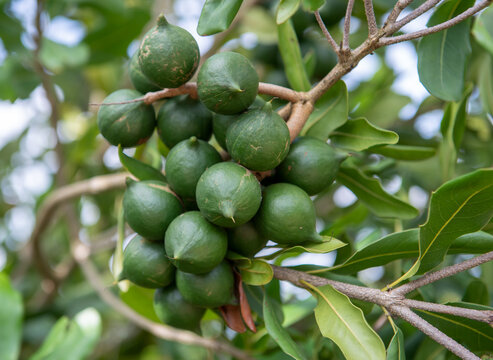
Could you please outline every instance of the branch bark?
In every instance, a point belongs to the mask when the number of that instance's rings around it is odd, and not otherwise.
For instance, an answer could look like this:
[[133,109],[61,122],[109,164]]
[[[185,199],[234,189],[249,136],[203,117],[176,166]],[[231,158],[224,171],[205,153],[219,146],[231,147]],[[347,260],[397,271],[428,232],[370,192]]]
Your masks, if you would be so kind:
[[328,30],[320,15],[319,11],[318,10],[314,12],[315,16],[316,19],[322,32],[328,41],[330,45],[337,55],[339,56],[340,51],[339,47],[334,39]]

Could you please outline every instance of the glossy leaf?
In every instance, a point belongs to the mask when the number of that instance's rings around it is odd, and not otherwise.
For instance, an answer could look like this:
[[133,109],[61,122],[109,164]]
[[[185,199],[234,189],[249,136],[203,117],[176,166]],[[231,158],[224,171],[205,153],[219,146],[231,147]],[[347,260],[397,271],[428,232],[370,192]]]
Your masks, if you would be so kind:
[[297,37],[291,21],[291,19],[277,26],[278,40],[279,49],[284,65],[285,72],[291,87],[297,91],[308,91],[311,87],[311,85],[305,70]]
[[238,269],[240,272],[242,280],[245,284],[258,286],[268,284],[272,280],[273,276],[273,271],[271,266],[266,262],[262,260],[258,259],[253,259],[250,264],[244,262],[237,264]]
[[301,135],[306,135],[326,141],[333,130],[343,125],[348,120],[348,95],[347,88],[344,82],[340,80],[325,93],[315,104],[314,110],[308,119],[302,130]]
[[315,318],[323,336],[332,340],[340,348],[347,360],[358,360],[363,358],[370,360],[382,360],[386,358],[386,353],[384,345],[380,338],[368,324],[361,309],[353,305],[347,296],[337,291],[331,285],[326,285],[318,288],[311,285],[308,286],[315,295],[318,301],[315,311]]
[[278,25],[283,23],[292,17],[296,12],[300,6],[301,0],[280,0],[280,1],[277,8],[276,17],[276,22]]
[[365,118],[359,118],[355,119],[350,119],[343,125],[334,130],[330,135],[331,142],[335,145],[353,151],[361,151],[377,145],[381,145],[394,144],[398,142],[399,136],[394,132],[377,127],[368,122]]
[[[414,258],[419,256],[419,229],[410,229],[402,232],[394,233],[370,244],[353,254],[350,258],[343,263],[326,269],[336,273],[347,274],[352,274],[365,269],[377,266],[381,266],[395,260],[409,258]],[[476,233],[468,234],[455,239],[448,250],[447,254],[481,254],[489,251],[493,251],[493,235],[481,231]]]
[[331,238],[327,236],[323,238],[328,240],[321,243],[306,242],[302,244],[290,247],[284,248],[270,255],[263,257],[266,259],[273,259],[282,254],[291,254],[294,256],[307,252],[309,253],[320,254],[328,253],[335,250],[340,248],[346,246],[347,244],[337,239]]
[[30,357],[30,360],[62,360],[66,359],[77,360],[82,360],[87,358],[91,353],[100,338],[102,330],[102,324],[100,314],[93,308],[88,308],[78,313],[72,320],[65,317],[60,318],[51,330],[43,344],[34,355]]
[[382,155],[399,160],[414,161],[418,161],[427,159],[434,156],[436,153],[436,149],[432,147],[418,146],[401,145],[397,144],[398,145],[391,145],[377,146],[373,147],[368,150],[369,152],[378,154]]
[[462,299],[463,302],[474,303],[487,306],[490,304],[490,298],[488,288],[484,282],[478,279],[473,279],[469,284],[466,289],[465,293]]
[[265,293],[263,303],[263,311],[265,326],[269,334],[276,342],[285,353],[298,360],[303,360],[307,359],[290,336],[286,329],[282,325],[282,321],[278,316],[276,311],[277,304]]
[[[418,314],[433,325],[475,353],[485,353],[493,350],[493,328],[486,323],[446,314],[442,314],[432,313],[427,311],[417,310]],[[486,306],[468,303],[454,302],[446,305],[479,310],[488,310],[493,311],[493,308]]]
[[477,42],[480,44],[493,55],[493,8],[490,6],[485,9],[475,20],[473,27],[472,32]]
[[206,0],[201,13],[197,29],[198,34],[202,36],[212,35],[224,31],[230,26],[238,11],[241,5],[243,0],[230,0],[226,1],[222,0]]
[[358,198],[362,202],[377,216],[384,217],[406,219],[413,218],[418,215],[418,210],[405,202],[390,194],[384,191],[380,183],[377,179],[369,177],[364,174],[358,169],[343,165],[340,169],[336,178],[339,183],[349,188]]
[[303,0],[303,7],[308,11],[316,11],[320,8],[325,4],[326,0]]
[[[449,101],[460,101],[464,87],[464,76],[467,58],[471,52],[471,48],[469,36],[470,24],[470,18],[448,29],[426,36],[420,40],[417,51],[418,55],[418,70],[420,81],[431,94],[441,99]],[[463,12],[474,4],[474,0],[454,0],[443,3],[433,14],[427,24],[428,28],[429,27],[442,23]]]
[[405,353],[404,342],[404,336],[401,330],[397,326],[394,329],[394,335],[391,340],[387,349],[387,360],[405,360],[406,358]]
[[493,169],[482,169],[459,177],[444,184],[433,194],[431,198],[427,222],[420,227],[420,242],[419,273],[427,272],[441,263],[450,245],[454,239],[462,235],[478,231],[487,224],[493,215]]
[[0,359],[9,360],[17,360],[20,352],[22,332],[23,305],[21,294],[11,286],[8,276],[4,273],[0,273],[0,355]]
[[130,157],[123,153],[121,146],[119,146],[119,155],[120,161],[125,168],[133,175],[140,180],[155,180],[163,182],[167,182],[165,175],[158,170],[151,166],[131,157]]

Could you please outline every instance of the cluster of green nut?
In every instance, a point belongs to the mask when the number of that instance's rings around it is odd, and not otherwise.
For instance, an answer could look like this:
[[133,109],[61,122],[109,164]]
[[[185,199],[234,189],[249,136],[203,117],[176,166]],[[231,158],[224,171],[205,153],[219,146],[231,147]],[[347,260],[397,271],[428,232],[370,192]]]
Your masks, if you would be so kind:
[[[225,52],[213,56],[204,63],[198,74],[197,89],[199,100],[184,95],[167,100],[160,108],[156,118],[153,107],[142,102],[127,102],[142,97],[142,93],[169,87],[179,87],[192,77],[199,62],[198,46],[192,36],[183,29],[169,24],[162,15],[156,26],[146,34],[137,53],[130,62],[130,77],[137,90],[118,90],[107,97],[103,103],[121,103],[100,107],[98,122],[102,134],[110,143],[124,147],[136,146],[146,141],[156,128],[162,141],[171,149],[166,157],[165,172],[167,183],[153,180],[139,181],[128,180],[123,202],[126,221],[137,234],[124,249],[122,279],[127,279],[140,286],[157,289],[155,297],[155,311],[164,323],[179,327],[196,330],[205,308],[214,308],[236,303],[234,269],[225,257],[229,251],[251,258],[271,240],[283,246],[291,246],[308,241],[317,242],[323,241],[315,227],[315,208],[310,197],[331,185],[340,162],[329,144],[314,138],[299,138],[291,145],[289,130],[285,122],[272,108],[271,104],[257,97],[258,75],[247,58],[237,53]],[[254,174],[272,169],[275,175],[269,179],[270,185],[265,188]],[[218,150],[220,145],[233,159],[224,161]],[[213,133],[216,141],[215,146],[208,143]]]

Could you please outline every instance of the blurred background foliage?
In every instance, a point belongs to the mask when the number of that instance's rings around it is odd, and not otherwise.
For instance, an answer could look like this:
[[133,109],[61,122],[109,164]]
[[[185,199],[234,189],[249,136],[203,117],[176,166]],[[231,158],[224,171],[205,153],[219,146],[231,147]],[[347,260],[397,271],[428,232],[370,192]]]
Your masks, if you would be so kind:
[[[107,94],[118,89],[131,87],[126,68],[129,58],[137,48],[140,36],[151,27],[158,13],[164,12],[170,20],[194,33],[203,1],[197,0],[168,1],[164,0],[42,0],[44,10],[40,18],[44,34],[39,45],[35,23],[36,2],[30,0],[0,0],[0,227],[0,269],[11,278],[12,286],[22,294],[24,312],[22,330],[12,325],[12,332],[22,334],[21,359],[73,359],[87,356],[92,359],[190,359],[213,358],[205,350],[159,340],[131,324],[102,303],[76,268],[55,293],[31,263],[25,263],[24,247],[34,226],[36,209],[57,185],[57,174],[64,173],[68,183],[121,170],[116,148],[110,147],[99,134],[96,124],[96,108],[88,104],[101,102]],[[429,196],[444,180],[438,155],[412,163],[366,152],[355,154],[353,160],[365,174],[381,179],[386,190],[409,202],[421,211],[421,216],[408,221],[383,220],[372,215],[347,188],[336,183],[315,199],[318,213],[317,229],[351,244],[334,255],[305,255],[285,260],[284,265],[315,264],[327,266],[343,262],[353,251],[392,232],[424,224]],[[429,95],[417,81],[415,41],[377,50],[342,80],[348,85],[350,117],[365,116],[372,124],[398,132],[402,145],[420,145],[438,149],[442,141],[440,128],[445,102]],[[492,122],[493,94],[492,55],[472,39],[472,51],[465,81],[475,84],[467,108],[467,119],[458,157],[456,176],[480,167],[490,167],[493,161]],[[262,81],[288,86],[277,44],[274,14],[277,1],[257,1],[219,44],[225,49],[241,52],[253,60]],[[343,359],[342,355],[330,340],[321,337],[311,313],[314,303],[307,292],[282,284],[285,317],[291,319],[290,334],[316,359]],[[479,268],[419,290],[418,298],[438,302],[468,300],[491,306],[491,279],[493,264],[486,264]],[[81,228],[79,236],[83,241],[104,243],[113,237],[122,191],[111,191],[94,197],[85,196],[76,202]],[[335,65],[337,58],[320,31],[313,15],[299,9],[292,19],[312,85],[320,80]],[[263,350],[265,359],[287,359],[264,331],[252,336],[223,331],[224,323],[210,310],[203,320],[203,332],[209,336],[230,338],[239,348]],[[50,263],[57,264],[66,260],[69,252],[68,231],[60,211],[43,236],[42,247]],[[406,349],[407,358],[428,359],[430,353],[437,354],[433,359],[451,359],[444,350],[405,323],[399,323],[407,338]],[[362,271],[352,280],[379,287],[400,275],[400,263]],[[341,25],[346,5],[345,0],[330,0],[321,10],[322,17],[335,38],[341,39]],[[133,287],[122,298],[148,317],[155,318],[151,308],[152,292]],[[353,14],[351,41],[353,48],[366,38],[363,2],[358,1]],[[59,99],[57,122],[50,121],[51,108],[38,64],[44,67]],[[103,271],[106,283],[112,283],[109,264],[112,253],[103,244],[94,259]],[[145,148],[136,149],[144,161],[154,162],[163,146],[154,137]],[[13,311],[17,294],[2,275],[0,285],[6,295],[0,305]],[[395,1],[377,0],[374,4],[378,20],[387,14]],[[266,288],[272,298],[281,300],[280,282],[274,281]],[[379,317],[380,310],[367,306],[367,317],[370,322]],[[394,333],[387,324],[379,333],[387,343]],[[212,38],[201,38],[199,44],[204,54],[212,45]],[[63,164],[58,161],[56,151],[57,142],[64,153]],[[49,353],[52,345],[58,343],[59,354]],[[450,256],[447,263],[462,259]],[[0,320],[9,315],[0,310]],[[416,1],[410,6],[417,7],[421,1]],[[491,224],[485,230],[493,233]],[[228,356],[216,355],[219,360]]]

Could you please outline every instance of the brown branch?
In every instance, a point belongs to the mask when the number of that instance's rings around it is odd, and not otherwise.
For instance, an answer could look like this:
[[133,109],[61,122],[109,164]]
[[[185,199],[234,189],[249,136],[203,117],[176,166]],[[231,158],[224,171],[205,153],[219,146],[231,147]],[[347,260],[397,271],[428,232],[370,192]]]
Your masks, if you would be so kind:
[[[391,35],[413,20],[420,16],[432,8],[442,0],[428,0],[422,4],[417,8],[400,20],[394,23],[389,20],[390,16],[386,23],[384,28],[388,29],[387,35]],[[393,20],[397,20],[397,16],[396,18]]]
[[296,138],[301,131],[308,118],[313,110],[313,104],[310,102],[301,103],[303,102],[296,102],[293,106],[288,122],[287,120],[287,125],[289,129],[291,143]]
[[90,249],[78,240],[74,240],[71,249],[74,258],[81,268],[84,275],[87,280],[96,291],[103,301],[126,318],[145,330],[160,338],[185,344],[199,346],[218,352],[226,353],[242,360],[253,360],[253,358],[244,352],[226,343],[211,339],[204,338],[192,332],[171,327],[153,322],[142,316],[129,307],[108,290],[102,281],[100,275],[93,264],[89,259]]
[[440,344],[453,353],[463,359],[468,360],[479,360],[481,359],[471,352],[466,348],[451,338],[429,323],[405,306],[394,306],[389,309],[392,314],[396,315],[405,320],[435,341]]
[[481,255],[454,265],[449,266],[437,271],[428,273],[420,278],[410,282],[402,285],[392,291],[393,294],[404,295],[423,286],[430,284],[437,281],[454,275],[493,260],[493,251],[486,253]]
[[453,315],[471,319],[474,320],[484,322],[488,324],[493,326],[493,311],[485,310],[478,310],[446,305],[440,304],[429,303],[427,302],[409,299],[405,299],[401,302],[410,308],[435,312]]
[[338,45],[328,30],[320,15],[319,11],[318,10],[314,12],[317,22],[322,32],[326,38],[332,48],[339,57],[339,54],[340,50]]
[[60,278],[63,278],[63,274],[58,274],[44,261],[39,260],[44,259],[41,247],[41,235],[49,224],[52,216],[59,207],[70,200],[88,194],[97,194],[112,189],[123,188],[125,185],[125,178],[130,175],[127,173],[116,173],[118,174],[105,175],[74,183],[58,189],[52,192],[43,203],[38,211],[36,219],[36,223],[29,242],[32,249],[33,258],[43,276],[55,282]]
[[385,46],[419,38],[447,29],[459,23],[472,16],[486,7],[491,4],[492,0],[483,0],[478,2],[473,6],[467,10],[451,19],[440,24],[421,30],[411,33],[397,36],[393,37],[384,37],[379,40],[379,46]]
[[398,0],[396,4],[391,12],[387,18],[385,23],[383,28],[387,28],[389,25],[393,25],[402,11],[403,10],[414,0]]
[[350,52],[349,42],[350,28],[351,17],[354,5],[355,0],[348,0],[347,10],[346,11],[344,23],[343,37],[341,49],[343,53],[347,53]]
[[372,36],[376,34],[378,30],[378,27],[376,21],[372,0],[364,0],[365,12],[367,20],[368,28],[368,32],[369,36]]

